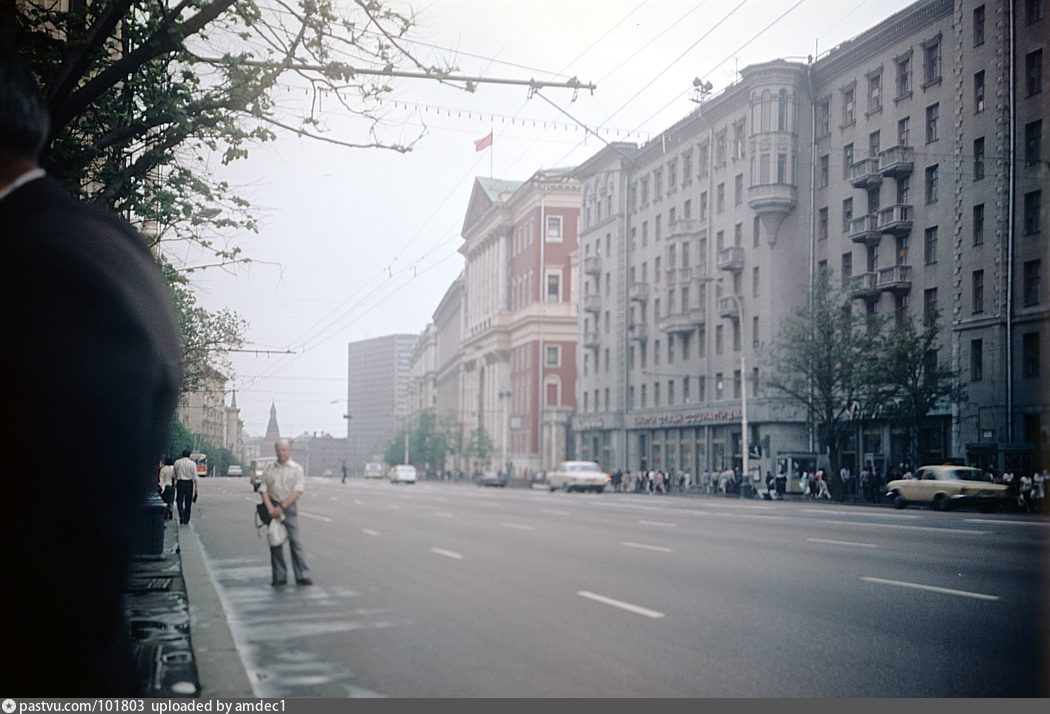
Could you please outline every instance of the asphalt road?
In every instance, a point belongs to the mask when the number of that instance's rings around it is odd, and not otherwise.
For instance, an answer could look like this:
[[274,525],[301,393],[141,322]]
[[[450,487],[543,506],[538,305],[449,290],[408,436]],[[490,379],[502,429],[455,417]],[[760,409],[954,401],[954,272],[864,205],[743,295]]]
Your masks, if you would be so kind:
[[254,529],[251,505],[258,500],[245,478],[204,480],[193,520],[242,658],[259,696],[534,697],[1046,697],[1050,690],[1050,519],[1027,515],[892,509],[834,504],[615,494],[572,494],[425,482],[409,486],[353,479],[346,484],[309,480],[299,514],[315,586],[272,589],[265,533]]

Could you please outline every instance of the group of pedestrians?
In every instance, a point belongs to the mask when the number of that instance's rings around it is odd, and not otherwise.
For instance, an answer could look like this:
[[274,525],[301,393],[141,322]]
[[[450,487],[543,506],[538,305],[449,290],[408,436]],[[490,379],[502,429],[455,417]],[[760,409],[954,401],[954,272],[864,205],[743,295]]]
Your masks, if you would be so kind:
[[1009,497],[1016,502],[1019,508],[1027,512],[1042,512],[1045,507],[1045,486],[1050,477],[1050,473],[1046,468],[1041,471],[1035,471],[1031,475],[1023,474],[1019,477],[1011,470],[1004,471],[1001,475],[995,472],[986,472],[993,482],[1007,485]]
[[615,492],[630,493],[667,494],[677,491],[684,492],[688,486],[688,477],[684,472],[670,473],[661,469],[642,470],[633,473],[623,470],[618,470],[611,475],[611,484]]

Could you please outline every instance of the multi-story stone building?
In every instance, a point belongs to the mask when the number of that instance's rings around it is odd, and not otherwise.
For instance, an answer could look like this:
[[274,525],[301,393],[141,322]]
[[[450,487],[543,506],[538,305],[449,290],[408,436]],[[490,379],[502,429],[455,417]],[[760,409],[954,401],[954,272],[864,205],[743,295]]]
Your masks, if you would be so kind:
[[243,423],[240,418],[235,396],[229,406],[226,405],[226,396],[227,377],[214,368],[206,367],[197,388],[183,393],[180,397],[176,412],[176,418],[192,433],[201,437],[214,447],[229,449],[234,455],[239,457],[243,441]]
[[386,448],[399,431],[407,427],[411,355],[418,336],[409,334],[395,334],[348,343],[348,410],[349,468],[355,473],[360,473],[366,463],[373,460],[381,460]]
[[573,258],[576,250],[579,209],[578,183],[568,170],[541,170],[524,182],[476,178],[463,227],[463,329],[460,380],[460,406],[465,442],[480,427],[493,445],[491,458],[467,465],[470,470],[511,462],[515,476],[527,476],[565,457],[569,422],[575,404],[576,310]]
[[[1047,337],[1047,293],[1041,267],[1047,257],[1045,184],[1048,169],[1040,134],[1048,103],[1042,88],[1042,51],[1048,35],[1041,2],[919,1],[812,62],[771,61],[743,68],[740,79],[643,147],[610,145],[581,166],[584,318],[578,327],[583,345],[576,431],[580,455],[612,468],[656,467],[693,474],[741,464],[743,443],[749,443],[753,468],[776,470],[780,460],[814,452],[805,412],[762,388],[763,353],[776,340],[778,327],[802,303],[817,272],[825,269],[854,295],[856,308],[898,319],[941,313],[942,343],[935,357],[955,368],[970,400],[931,413],[921,437],[922,460],[963,456],[976,463],[1019,469],[1046,463],[1046,438],[1050,406],[1039,356]],[[873,414],[858,418],[843,457],[854,469],[867,459],[884,466],[906,459],[904,433]],[[740,413],[745,389],[750,433],[742,439]]]

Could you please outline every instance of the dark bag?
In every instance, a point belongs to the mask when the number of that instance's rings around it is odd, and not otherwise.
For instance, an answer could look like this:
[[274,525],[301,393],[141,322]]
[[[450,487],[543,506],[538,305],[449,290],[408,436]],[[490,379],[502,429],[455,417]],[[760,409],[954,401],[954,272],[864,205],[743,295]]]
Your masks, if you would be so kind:
[[265,503],[261,502],[257,504],[255,512],[258,520],[261,521],[262,526],[268,526],[272,519],[268,511]]

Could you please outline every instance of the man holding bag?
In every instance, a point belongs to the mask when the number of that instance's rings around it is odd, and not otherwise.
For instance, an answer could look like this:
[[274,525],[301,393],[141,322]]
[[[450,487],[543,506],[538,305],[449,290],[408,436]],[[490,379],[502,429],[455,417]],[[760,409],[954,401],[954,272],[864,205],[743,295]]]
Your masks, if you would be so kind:
[[[297,502],[305,489],[305,477],[302,467],[291,459],[291,443],[287,438],[280,438],[275,444],[276,463],[271,464],[264,473],[259,490],[267,510],[272,518],[283,523],[292,555],[292,564],[297,585],[313,585],[300,538],[297,515]],[[272,586],[279,587],[287,584],[287,567],[284,555],[284,544],[270,546],[272,577]]]

